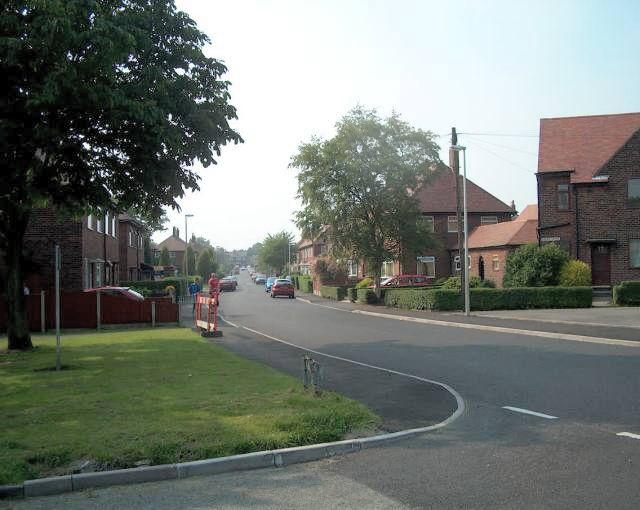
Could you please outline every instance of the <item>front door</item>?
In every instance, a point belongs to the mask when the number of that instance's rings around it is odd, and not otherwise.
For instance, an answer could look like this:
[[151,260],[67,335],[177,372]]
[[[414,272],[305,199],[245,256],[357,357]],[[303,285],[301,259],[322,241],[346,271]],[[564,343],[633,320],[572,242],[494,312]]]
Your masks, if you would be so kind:
[[598,244],[592,246],[591,254],[592,268],[592,285],[610,285],[611,282],[610,277],[610,250],[608,244]]

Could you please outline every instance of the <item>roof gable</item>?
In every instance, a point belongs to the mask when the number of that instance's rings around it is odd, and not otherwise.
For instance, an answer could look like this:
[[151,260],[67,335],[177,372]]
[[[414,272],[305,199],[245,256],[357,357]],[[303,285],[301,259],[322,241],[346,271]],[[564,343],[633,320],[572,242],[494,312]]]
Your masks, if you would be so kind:
[[565,171],[572,171],[571,182],[591,182],[594,176],[622,147],[640,128],[640,113],[634,113],[575,117],[541,119],[538,165],[538,173]]
[[157,249],[161,250],[166,247],[168,251],[185,251],[185,245],[186,247],[185,241],[172,235],[167,238],[158,244]]
[[[443,212],[454,213],[456,209],[456,180],[451,170],[445,170],[438,174],[418,191],[416,195],[420,205],[420,210],[424,213],[432,213]],[[467,212],[486,213],[514,212],[512,208],[471,181],[467,178]]]
[[469,237],[469,248],[471,249],[515,245],[520,245],[537,242],[537,220],[515,220],[489,225],[480,226],[473,230]]

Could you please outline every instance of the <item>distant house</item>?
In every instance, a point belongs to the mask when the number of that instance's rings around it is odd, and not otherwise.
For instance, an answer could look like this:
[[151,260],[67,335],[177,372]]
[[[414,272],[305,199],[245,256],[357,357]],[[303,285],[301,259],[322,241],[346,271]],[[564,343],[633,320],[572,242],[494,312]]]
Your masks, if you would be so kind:
[[133,280],[152,279],[153,275],[153,267],[144,263],[144,226],[140,221],[126,213],[118,215],[119,231],[119,256],[120,280]]
[[591,265],[593,285],[609,286],[624,280],[640,279],[640,113],[541,119],[537,178],[539,214],[539,243],[557,242],[574,257]]
[[302,239],[297,246],[297,260],[298,270],[301,274],[310,275],[312,274],[315,262],[318,258],[327,254],[329,249],[328,231],[329,227],[324,227],[316,237],[312,239]]
[[[460,274],[461,268],[461,259],[458,250],[458,227],[456,213],[456,179],[451,171],[444,171],[417,192],[422,219],[433,236],[436,246],[418,254],[404,254],[401,260],[387,261],[383,264],[382,276],[391,276],[395,274],[422,274],[433,280]],[[514,207],[508,205],[471,181],[467,179],[467,204],[469,228],[470,232],[477,227],[505,222],[509,222],[516,213]]]
[[154,261],[154,265],[159,266],[160,255],[164,247],[169,251],[169,259],[170,265],[176,267],[179,271],[183,268],[186,246],[186,242],[179,237],[179,228],[174,227],[171,235],[158,244],[153,251]]
[[512,221],[502,222],[495,224],[477,226],[469,236],[470,276],[478,276],[482,280],[492,280],[497,287],[501,287],[506,265],[507,256],[514,250],[523,245],[537,242],[538,210],[537,205],[528,205],[519,216]]

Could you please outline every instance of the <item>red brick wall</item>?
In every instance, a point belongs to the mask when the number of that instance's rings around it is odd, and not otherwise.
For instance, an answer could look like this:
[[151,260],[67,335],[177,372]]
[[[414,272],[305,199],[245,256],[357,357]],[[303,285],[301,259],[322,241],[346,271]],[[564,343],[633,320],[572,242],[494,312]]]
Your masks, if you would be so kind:
[[561,184],[569,184],[571,176],[567,173],[562,174],[538,174],[538,195],[540,219],[539,224],[541,242],[545,242],[544,238],[553,239],[570,252],[572,257],[576,258],[575,225],[575,193],[572,188],[570,193],[568,210],[559,210],[557,186]]
[[[497,247],[495,248],[486,248],[470,250],[471,265],[470,272],[470,276],[480,276],[480,257],[483,257],[484,263],[484,279],[492,281],[498,288],[502,287],[502,282],[506,266],[506,261],[508,254],[517,247]],[[498,270],[493,270],[493,260],[494,256],[498,256]]]
[[[125,280],[138,279],[140,275],[139,272],[140,263],[144,262],[144,257],[143,248],[138,248],[138,236],[141,235],[140,229],[135,227],[130,221],[120,221],[119,226],[118,238],[119,246],[119,266],[120,280]],[[133,248],[129,244],[129,232],[133,231]],[[190,272],[195,269],[190,267]],[[133,278],[130,276],[133,272]]]

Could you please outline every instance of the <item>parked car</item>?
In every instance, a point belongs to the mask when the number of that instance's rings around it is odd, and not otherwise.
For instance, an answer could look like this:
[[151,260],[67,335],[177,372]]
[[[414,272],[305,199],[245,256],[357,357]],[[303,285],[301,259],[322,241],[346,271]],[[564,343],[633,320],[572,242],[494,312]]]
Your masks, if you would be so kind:
[[87,289],[83,292],[95,292],[99,291],[103,294],[107,294],[117,296],[121,296],[131,300],[138,301],[144,300],[144,296],[136,291],[128,287],[104,286],[95,288]]
[[277,277],[270,277],[266,279],[265,286],[265,292],[270,292],[273,284],[277,279]]
[[265,284],[266,280],[266,275],[262,274],[257,274],[254,280],[255,283],[258,284]]
[[401,287],[424,286],[433,285],[433,279],[428,278],[424,275],[397,275],[391,277],[383,278],[381,281],[381,287]]
[[279,296],[286,296],[292,299],[295,297],[293,284],[290,280],[286,279],[276,279],[273,283],[271,289],[270,294],[272,298]]
[[231,277],[228,276],[223,278],[220,281],[219,289],[222,291],[235,291],[237,286],[237,282]]

